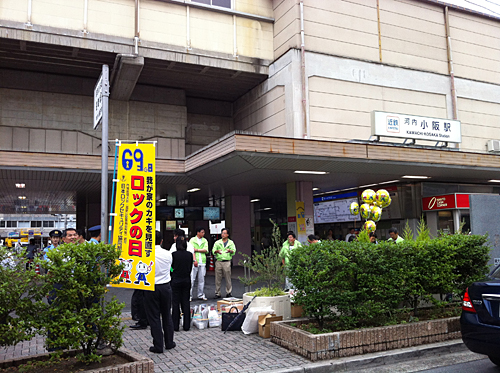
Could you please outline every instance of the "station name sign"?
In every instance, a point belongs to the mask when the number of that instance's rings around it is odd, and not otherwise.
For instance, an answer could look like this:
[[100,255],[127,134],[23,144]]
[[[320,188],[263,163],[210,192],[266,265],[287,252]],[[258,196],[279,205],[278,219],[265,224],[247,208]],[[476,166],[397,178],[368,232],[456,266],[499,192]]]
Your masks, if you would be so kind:
[[372,136],[393,137],[420,140],[438,141],[442,142],[461,143],[461,122],[456,120],[434,118],[403,114],[374,111],[372,113]]

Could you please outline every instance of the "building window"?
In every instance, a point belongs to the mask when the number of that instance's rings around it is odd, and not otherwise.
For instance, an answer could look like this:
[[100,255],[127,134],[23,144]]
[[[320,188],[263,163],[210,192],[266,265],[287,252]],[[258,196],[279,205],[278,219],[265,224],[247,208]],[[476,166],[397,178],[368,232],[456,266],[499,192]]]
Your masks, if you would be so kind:
[[216,6],[226,8],[231,9],[231,0],[191,0],[191,2],[200,3],[208,5]]
[[6,224],[7,222],[6,226],[9,228],[13,228],[17,227],[17,221],[7,221]]
[[33,228],[42,227],[42,222],[40,221],[31,221],[31,227]]
[[30,226],[30,222],[28,221],[19,221],[18,223],[18,227],[21,228],[29,228]]
[[5,227],[5,221],[1,220],[0,221],[0,227]]
[[50,227],[54,227],[54,221],[43,221],[43,227],[46,228]]

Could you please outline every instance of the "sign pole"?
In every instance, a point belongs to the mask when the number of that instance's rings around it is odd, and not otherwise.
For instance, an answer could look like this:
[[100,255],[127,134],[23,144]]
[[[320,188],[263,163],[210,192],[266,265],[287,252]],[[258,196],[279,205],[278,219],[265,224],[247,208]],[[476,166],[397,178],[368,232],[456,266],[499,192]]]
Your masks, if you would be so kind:
[[101,175],[101,242],[106,243],[108,238],[108,188],[108,127],[109,95],[109,68],[107,65],[103,65],[102,72],[102,144],[101,142],[102,150]]

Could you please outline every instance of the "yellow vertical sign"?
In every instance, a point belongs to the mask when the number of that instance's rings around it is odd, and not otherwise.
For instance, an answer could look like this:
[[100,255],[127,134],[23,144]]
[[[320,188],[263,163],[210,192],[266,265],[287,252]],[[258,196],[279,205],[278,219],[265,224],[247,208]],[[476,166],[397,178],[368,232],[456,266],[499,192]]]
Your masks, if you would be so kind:
[[302,201],[297,201],[295,202],[296,206],[296,214],[297,234],[297,238],[298,238],[300,242],[304,242],[306,238],[306,228],[305,209],[304,202]]
[[156,221],[155,212],[156,208],[155,197],[155,144],[133,144],[120,144],[118,153],[116,193],[115,206],[115,214],[113,226],[113,244],[117,245],[121,250],[120,260],[125,266],[120,276],[120,283],[112,286],[154,291],[155,265],[155,233]]

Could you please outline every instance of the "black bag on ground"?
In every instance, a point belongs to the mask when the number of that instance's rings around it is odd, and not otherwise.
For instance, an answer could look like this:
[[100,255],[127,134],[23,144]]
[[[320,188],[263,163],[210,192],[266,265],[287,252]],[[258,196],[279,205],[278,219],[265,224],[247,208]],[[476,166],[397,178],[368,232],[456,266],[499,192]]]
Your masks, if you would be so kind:
[[[241,327],[245,319],[246,314],[243,312],[239,312],[238,308],[233,306],[228,312],[222,314],[222,322],[221,327],[222,331],[241,331]],[[234,308],[237,312],[232,312]]]

